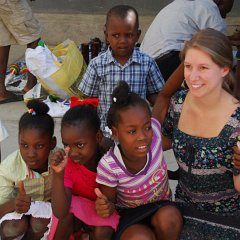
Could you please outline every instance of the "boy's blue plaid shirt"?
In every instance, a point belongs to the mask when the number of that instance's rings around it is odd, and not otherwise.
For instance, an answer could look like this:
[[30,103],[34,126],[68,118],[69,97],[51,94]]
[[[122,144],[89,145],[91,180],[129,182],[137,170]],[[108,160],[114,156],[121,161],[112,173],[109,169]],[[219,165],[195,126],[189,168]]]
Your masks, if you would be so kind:
[[122,80],[126,81],[129,85],[131,90],[136,93],[140,96],[145,99],[147,95],[157,93],[161,90],[164,84],[164,80],[162,76],[158,67],[155,62],[152,58],[145,54],[140,52],[138,48],[135,48],[132,55],[129,59],[126,64],[122,65],[118,63],[112,55],[110,48],[108,50],[95,58],[90,62],[85,74],[80,84],[79,88],[81,92],[90,97],[99,97],[99,104],[98,111],[101,122],[101,128],[104,133],[104,135],[109,137],[109,133],[105,131],[107,112],[110,107],[111,103],[111,94],[113,90],[117,85],[118,81]]

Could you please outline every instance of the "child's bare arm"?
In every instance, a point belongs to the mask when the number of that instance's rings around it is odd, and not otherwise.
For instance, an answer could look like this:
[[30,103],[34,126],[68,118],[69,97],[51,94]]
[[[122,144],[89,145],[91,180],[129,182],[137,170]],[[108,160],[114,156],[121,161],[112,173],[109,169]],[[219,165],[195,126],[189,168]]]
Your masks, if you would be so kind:
[[149,102],[151,106],[155,106],[154,105],[158,96],[158,93],[153,93],[155,94],[151,94],[147,95],[147,99]]
[[27,195],[25,191],[23,182],[21,180],[18,185],[18,193],[16,197],[10,200],[5,203],[0,205],[0,218],[4,216],[5,214],[16,211],[18,213],[25,213],[29,210],[31,203],[31,198]]
[[64,170],[67,163],[69,149],[65,149],[65,151],[61,149],[54,153],[51,159],[51,168],[53,169],[52,190],[52,206],[53,212],[56,217],[60,219],[64,217],[68,214],[70,206],[71,200],[71,189],[65,187],[64,184]]
[[69,212],[70,205],[71,201],[72,194],[71,189],[64,187],[63,176],[62,178],[53,174],[54,176],[53,175],[52,187],[53,185],[52,194],[52,202],[51,202],[54,215],[58,218],[61,219],[65,217]]
[[184,79],[184,69],[183,62],[174,72],[169,78],[163,88],[159,93],[158,95],[152,111],[152,116],[154,117],[162,124],[165,118],[166,114],[167,113],[171,97],[173,96],[175,92],[177,92],[181,85]]
[[1,218],[6,214],[12,212],[16,211],[15,210],[15,199],[12,199],[8,201],[3,204],[0,205],[0,218]]
[[172,149],[172,140],[162,134],[162,145],[163,151],[170,150],[168,149]]
[[107,186],[102,185],[101,184],[100,189],[95,189],[95,192],[97,196],[96,203],[96,211],[98,215],[104,217],[108,217],[112,215],[115,209],[116,190],[116,188],[107,187]]

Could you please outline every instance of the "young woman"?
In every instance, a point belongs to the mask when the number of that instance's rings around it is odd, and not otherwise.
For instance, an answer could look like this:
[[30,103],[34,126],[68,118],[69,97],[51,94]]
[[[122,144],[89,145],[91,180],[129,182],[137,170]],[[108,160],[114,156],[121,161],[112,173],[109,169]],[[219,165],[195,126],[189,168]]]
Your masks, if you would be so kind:
[[222,240],[226,239],[237,240],[240,236],[240,224],[239,220],[240,212],[240,173],[234,168],[233,161],[233,148],[240,139],[240,110],[239,97],[240,92],[235,92],[235,79],[233,78],[231,70],[233,57],[232,54],[232,48],[228,38],[218,31],[211,29],[207,29],[199,32],[186,44],[182,52],[182,58],[184,65],[184,74],[188,90],[184,90],[176,94],[172,99],[170,108],[166,119],[163,126],[164,143],[169,142],[172,147],[178,163],[180,176],[176,191],[176,200],[181,208],[186,222],[180,239],[203,240],[207,239],[216,240]]

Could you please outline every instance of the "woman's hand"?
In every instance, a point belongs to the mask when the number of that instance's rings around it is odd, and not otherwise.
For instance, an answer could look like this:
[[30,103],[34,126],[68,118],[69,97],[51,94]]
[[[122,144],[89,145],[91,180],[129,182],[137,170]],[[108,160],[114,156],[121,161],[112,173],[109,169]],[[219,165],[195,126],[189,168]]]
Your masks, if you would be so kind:
[[237,142],[237,146],[234,146],[233,148],[234,152],[233,159],[233,163],[235,168],[240,170],[240,142]]

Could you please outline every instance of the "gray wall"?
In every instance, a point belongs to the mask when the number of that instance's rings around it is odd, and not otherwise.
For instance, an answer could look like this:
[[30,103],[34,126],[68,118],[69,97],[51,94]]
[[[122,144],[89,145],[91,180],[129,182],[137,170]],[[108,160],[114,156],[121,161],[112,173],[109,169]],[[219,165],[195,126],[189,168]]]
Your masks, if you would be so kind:
[[[91,14],[105,14],[109,8],[115,5],[122,4],[127,4],[132,6],[136,8],[140,15],[148,15],[153,16],[157,14],[159,10],[172,1],[170,0],[127,0],[129,1],[123,0],[37,0],[30,3],[33,8],[35,12],[57,12],[61,13],[66,12],[71,12],[71,13],[75,12]],[[240,16],[240,0],[235,0],[235,2],[232,11],[228,16],[235,17]]]

